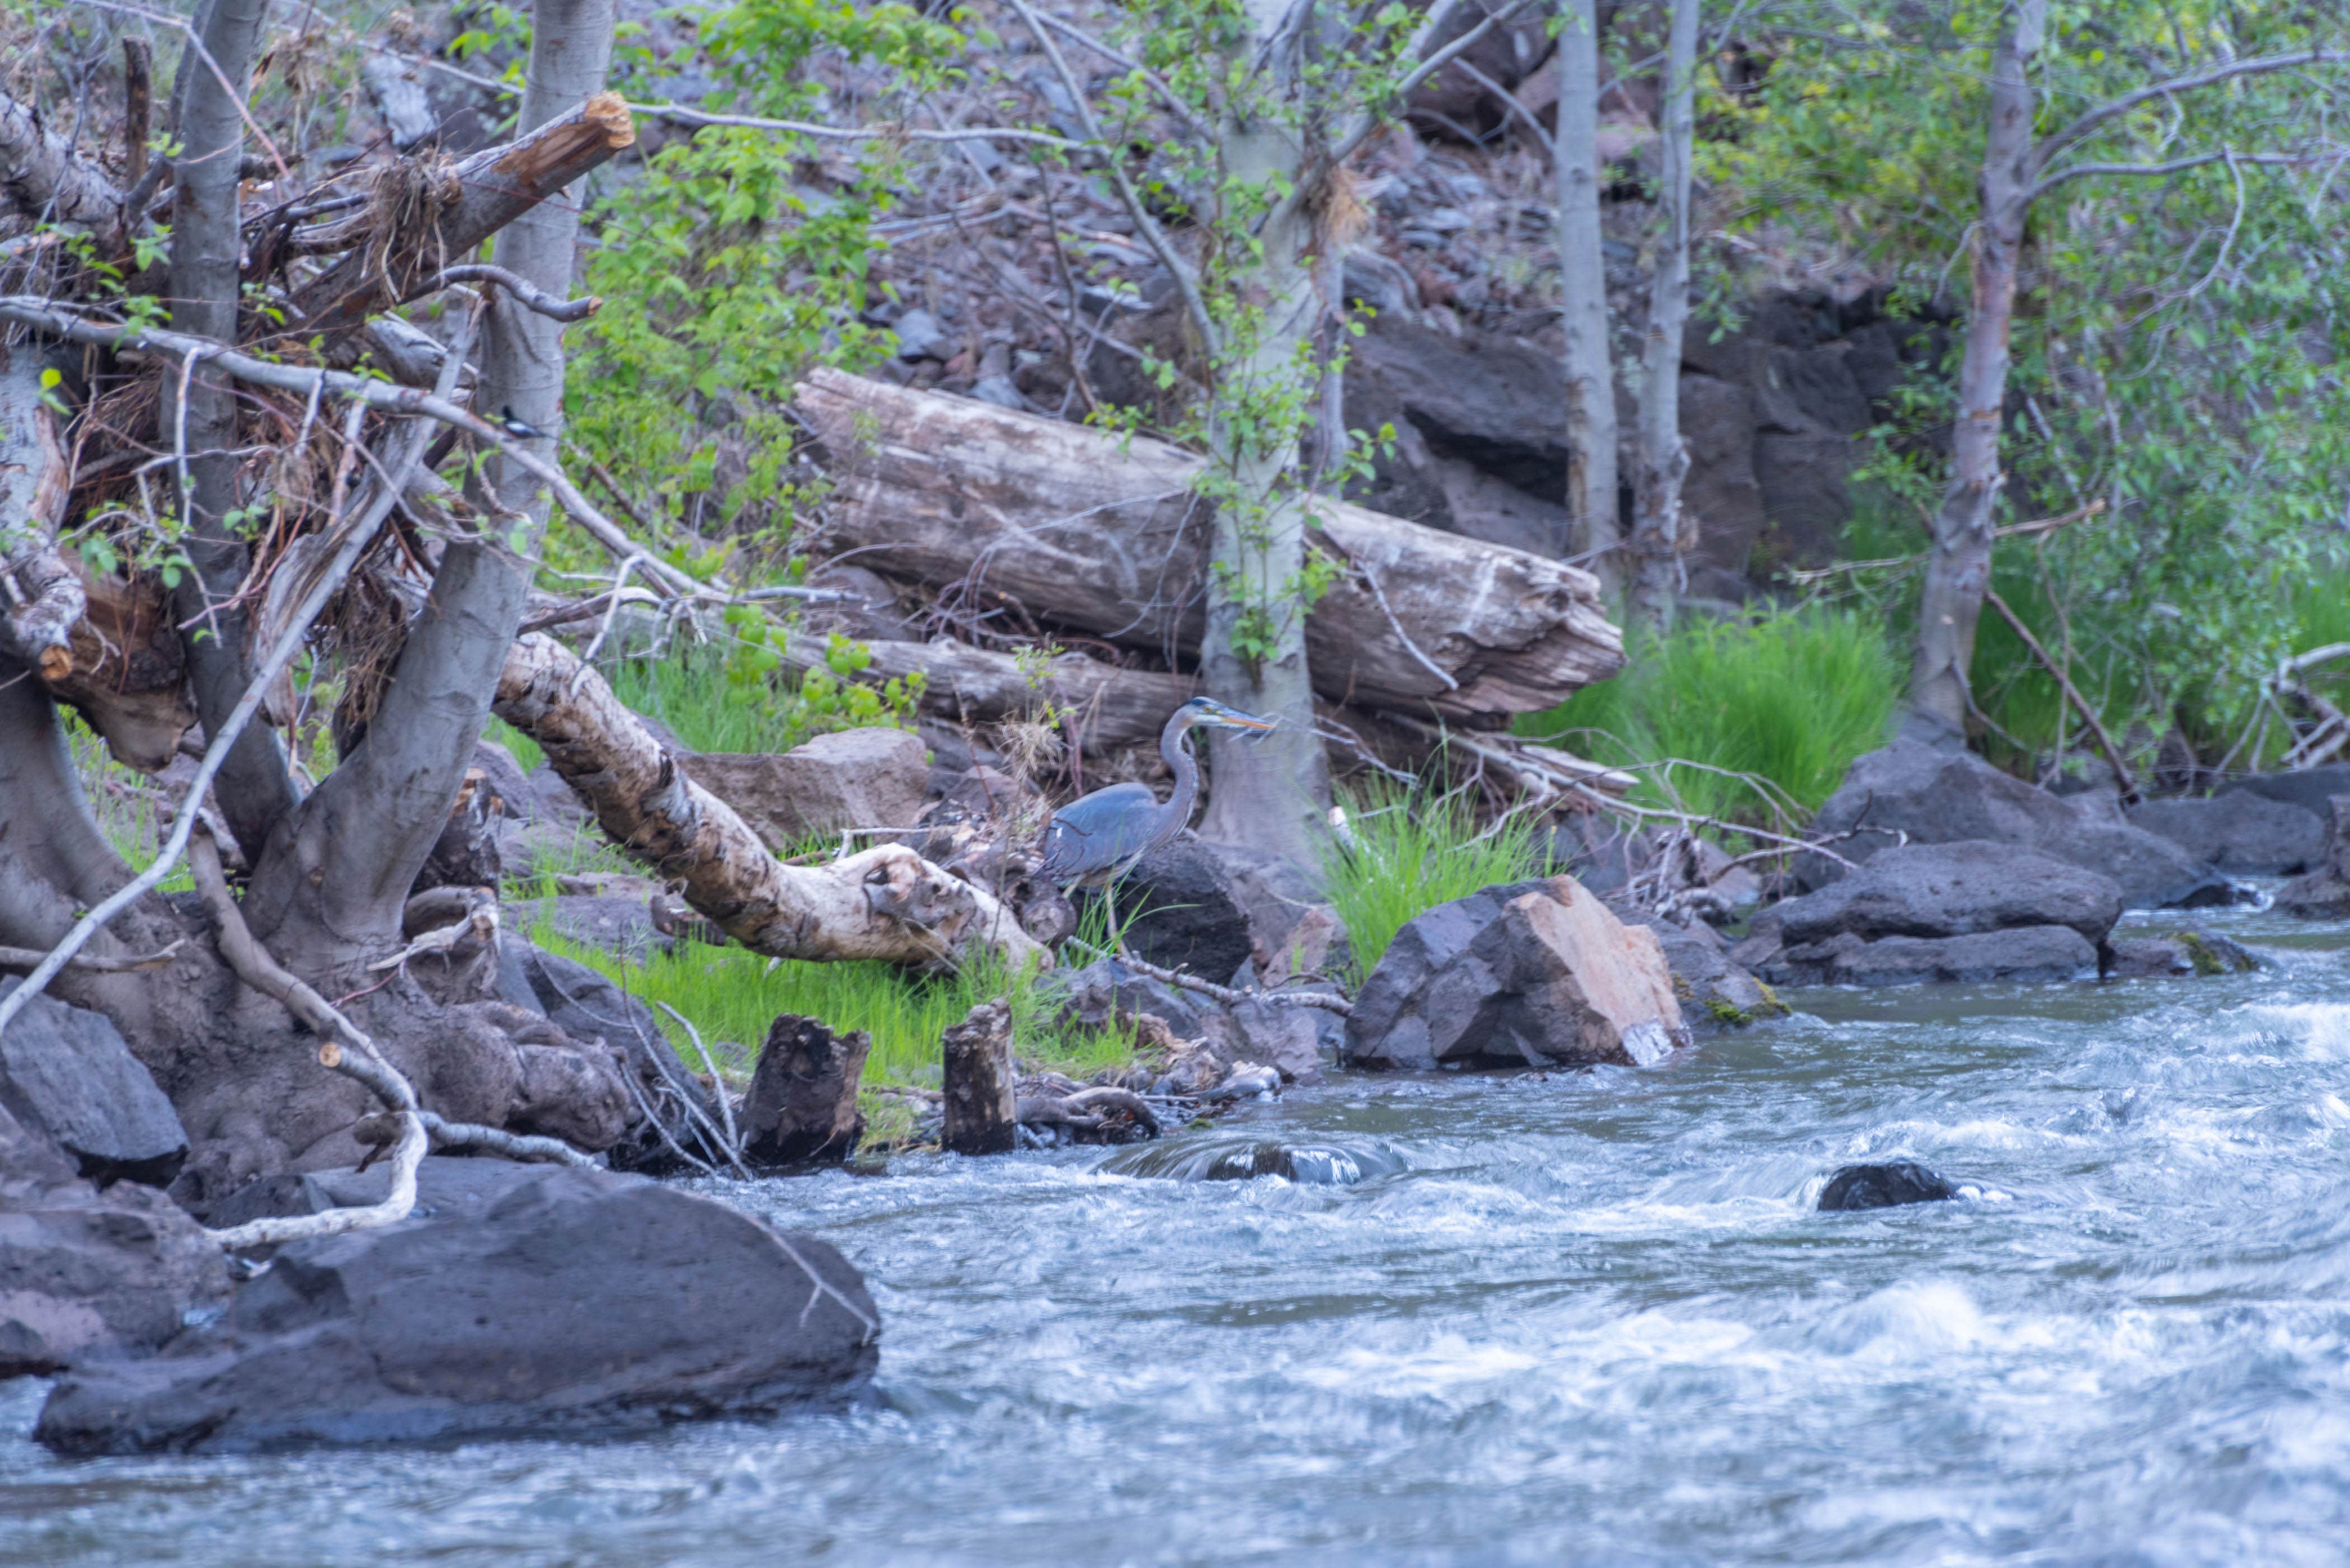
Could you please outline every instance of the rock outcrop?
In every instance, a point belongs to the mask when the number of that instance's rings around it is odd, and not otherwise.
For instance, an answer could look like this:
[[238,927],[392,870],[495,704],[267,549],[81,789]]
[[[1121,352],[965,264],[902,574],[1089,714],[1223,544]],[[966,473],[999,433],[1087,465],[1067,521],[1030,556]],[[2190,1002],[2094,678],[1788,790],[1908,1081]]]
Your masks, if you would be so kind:
[[2213,932],[2181,929],[2156,937],[2112,941],[2106,978],[2204,977],[2253,972],[2261,967],[2259,958],[2240,943]]
[[1669,967],[1675,994],[1693,1032],[1743,1027],[1757,1022],[1785,1016],[1789,1011],[1767,984],[1730,956],[1729,945],[1712,927],[1698,920],[1681,927],[1645,914],[1626,917],[1628,923],[1645,926],[1656,934]]
[[0,1377],[50,1374],[88,1359],[150,1353],[179,1333],[190,1316],[215,1310],[228,1298],[229,1280],[224,1256],[187,1214],[154,1188],[126,1179],[103,1189],[76,1173],[75,1162],[37,1127],[27,1126],[0,1102]]
[[697,753],[684,760],[694,781],[735,809],[770,848],[781,852],[848,828],[911,828],[923,805],[929,781],[928,750],[914,732],[874,726],[818,735],[785,753]]
[[[282,1247],[268,1271],[240,1288],[219,1322],[189,1330],[151,1360],[84,1365],[55,1388],[35,1437],[66,1454],[245,1451],[295,1444],[410,1441],[643,1428],[680,1419],[764,1415],[801,1401],[850,1394],[869,1379],[878,1360],[879,1316],[858,1274],[825,1241],[779,1231],[716,1201],[610,1172],[432,1158],[420,1174],[418,1213],[400,1224]],[[381,1171],[311,1179],[345,1201],[380,1195]]]
[[1426,911],[1404,926],[1366,983],[1346,1030],[1345,1057],[1352,1064],[1373,1067],[1430,1068],[1451,1064],[1562,1066],[1598,1064],[1652,1064],[1690,1037],[1656,932],[1626,925],[1571,877],[1492,888]]
[[[1915,846],[1980,840],[2018,846],[2109,877],[2118,886],[2126,906],[2137,908],[2231,902],[2234,889],[2210,865],[2165,837],[2082,807],[1996,769],[1955,742],[1906,735],[1890,745],[1860,757],[1815,817],[1812,832],[1820,837],[1853,833],[1833,846],[1845,858],[1860,862],[1895,843],[1897,832]],[[1824,887],[1846,873],[1825,855],[1807,854],[1796,861],[1797,882],[1807,891]]]
[[1115,903],[1128,952],[1160,968],[1182,969],[1218,983],[1251,984],[1343,967],[1347,956],[1346,928],[1305,871],[1277,856],[1204,840],[1186,831],[1166,846],[1144,857],[1115,889]]

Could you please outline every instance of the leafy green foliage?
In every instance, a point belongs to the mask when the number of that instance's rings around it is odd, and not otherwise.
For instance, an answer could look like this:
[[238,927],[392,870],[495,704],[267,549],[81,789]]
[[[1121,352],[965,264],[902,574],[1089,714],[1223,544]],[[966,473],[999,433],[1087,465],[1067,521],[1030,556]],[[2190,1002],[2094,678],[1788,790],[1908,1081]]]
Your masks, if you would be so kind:
[[[1609,765],[1647,769],[1639,795],[1658,805],[1678,802],[1706,815],[1761,825],[1775,814],[1772,796],[1804,813],[1817,810],[1857,755],[1882,743],[1900,691],[1902,672],[1874,615],[1811,607],[1751,618],[1684,621],[1664,639],[1637,645],[1625,673],[1583,691],[1557,708],[1519,721],[1519,733],[1558,742]],[[1664,758],[1698,764],[1664,771]],[[1744,777],[1764,780],[1768,791],[1759,792]]]
[[1481,888],[1536,875],[1548,858],[1536,825],[1523,816],[1509,817],[1481,831],[1471,802],[1463,795],[1439,796],[1384,781],[1357,789],[1347,801],[1352,845],[1331,847],[1326,866],[1332,904],[1347,925],[1357,986],[1369,974],[1405,923],[1428,909],[1473,893]]
[[[693,649],[660,659],[631,659],[616,661],[608,674],[613,691],[629,709],[661,722],[694,752],[775,753],[788,751],[816,734],[857,727],[911,727],[921,688],[920,680],[893,680],[878,688],[852,679],[871,662],[870,649],[837,634],[829,640],[826,665],[802,671],[796,682],[785,679],[780,659],[764,640],[735,642],[722,654]],[[737,629],[764,635],[765,622],[754,612],[743,611],[748,619]]]

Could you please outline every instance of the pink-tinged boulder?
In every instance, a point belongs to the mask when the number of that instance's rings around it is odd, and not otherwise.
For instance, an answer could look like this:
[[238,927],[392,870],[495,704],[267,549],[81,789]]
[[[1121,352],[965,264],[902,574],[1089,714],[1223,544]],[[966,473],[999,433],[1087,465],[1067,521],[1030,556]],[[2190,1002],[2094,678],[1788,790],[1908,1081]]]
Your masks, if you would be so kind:
[[912,828],[924,802],[929,775],[927,747],[914,732],[876,727],[822,734],[785,753],[699,753],[687,760],[686,768],[694,781],[734,808],[771,848],[780,851],[852,827]]
[[1574,878],[1564,877],[1489,888],[1423,913],[1403,927],[1358,996],[1346,1032],[1345,1059],[1357,1066],[1429,1068],[1443,1064],[1552,1067],[1597,1064],[1651,1064],[1690,1040],[1664,952],[1653,930],[1627,926]]

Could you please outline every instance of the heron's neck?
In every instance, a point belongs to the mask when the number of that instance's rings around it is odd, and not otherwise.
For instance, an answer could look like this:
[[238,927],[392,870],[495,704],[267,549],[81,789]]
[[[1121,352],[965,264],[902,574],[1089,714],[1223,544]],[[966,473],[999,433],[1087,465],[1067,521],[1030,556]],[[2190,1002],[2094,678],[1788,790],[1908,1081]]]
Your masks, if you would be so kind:
[[1189,739],[1189,725],[1171,730],[1162,740],[1162,755],[1172,768],[1175,775],[1174,788],[1168,803],[1167,810],[1178,831],[1189,826],[1189,818],[1196,799],[1199,774]]

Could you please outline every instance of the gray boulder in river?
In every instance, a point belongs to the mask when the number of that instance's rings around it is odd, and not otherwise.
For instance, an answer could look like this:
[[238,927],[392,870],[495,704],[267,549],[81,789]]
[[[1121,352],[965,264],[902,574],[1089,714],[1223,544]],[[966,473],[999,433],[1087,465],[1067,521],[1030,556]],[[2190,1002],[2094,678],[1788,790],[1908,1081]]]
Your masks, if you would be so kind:
[[1654,930],[1627,926],[1570,876],[1492,888],[1423,912],[1403,927],[1362,989],[1347,1024],[1344,1054],[1350,1064],[1370,1067],[1646,1065],[1690,1040],[1666,959]]
[[[598,1170],[432,1157],[422,1164],[417,1213],[397,1225],[289,1244],[237,1293],[218,1323],[187,1331],[152,1359],[80,1365],[51,1392],[35,1437],[65,1454],[248,1450],[309,1442],[364,1443],[643,1428],[683,1418],[760,1416],[802,1401],[847,1395],[869,1381],[878,1361],[879,1315],[858,1273],[823,1241],[775,1231],[733,1208],[638,1178]],[[380,1198],[384,1170],[277,1179],[262,1200],[283,1212]]]
[[[1860,757],[1813,821],[1814,837],[1854,833],[1833,846],[1846,860],[1863,861],[1894,846],[1897,829],[1914,846],[1985,840],[2017,846],[2113,878],[2128,908],[2230,903],[2233,889],[2209,864],[2179,845],[2097,809],[2095,795],[2062,798],[1992,767],[1952,739],[1948,745],[1918,734],[1906,734],[1893,744]],[[1807,893],[1846,876],[1843,867],[1824,855],[1806,854],[1796,860],[1796,877]]]
[[2004,842],[1966,841],[1883,849],[1837,882],[1773,908],[1756,920],[1755,934],[1731,952],[1772,983],[1878,985],[1925,981],[2054,981],[2096,970],[2104,942],[2122,911],[2122,892],[2112,878]]
[[2279,891],[2274,907],[2284,912],[2310,919],[2339,919],[2350,917],[2350,795],[2331,799],[2323,857],[2316,867]]

